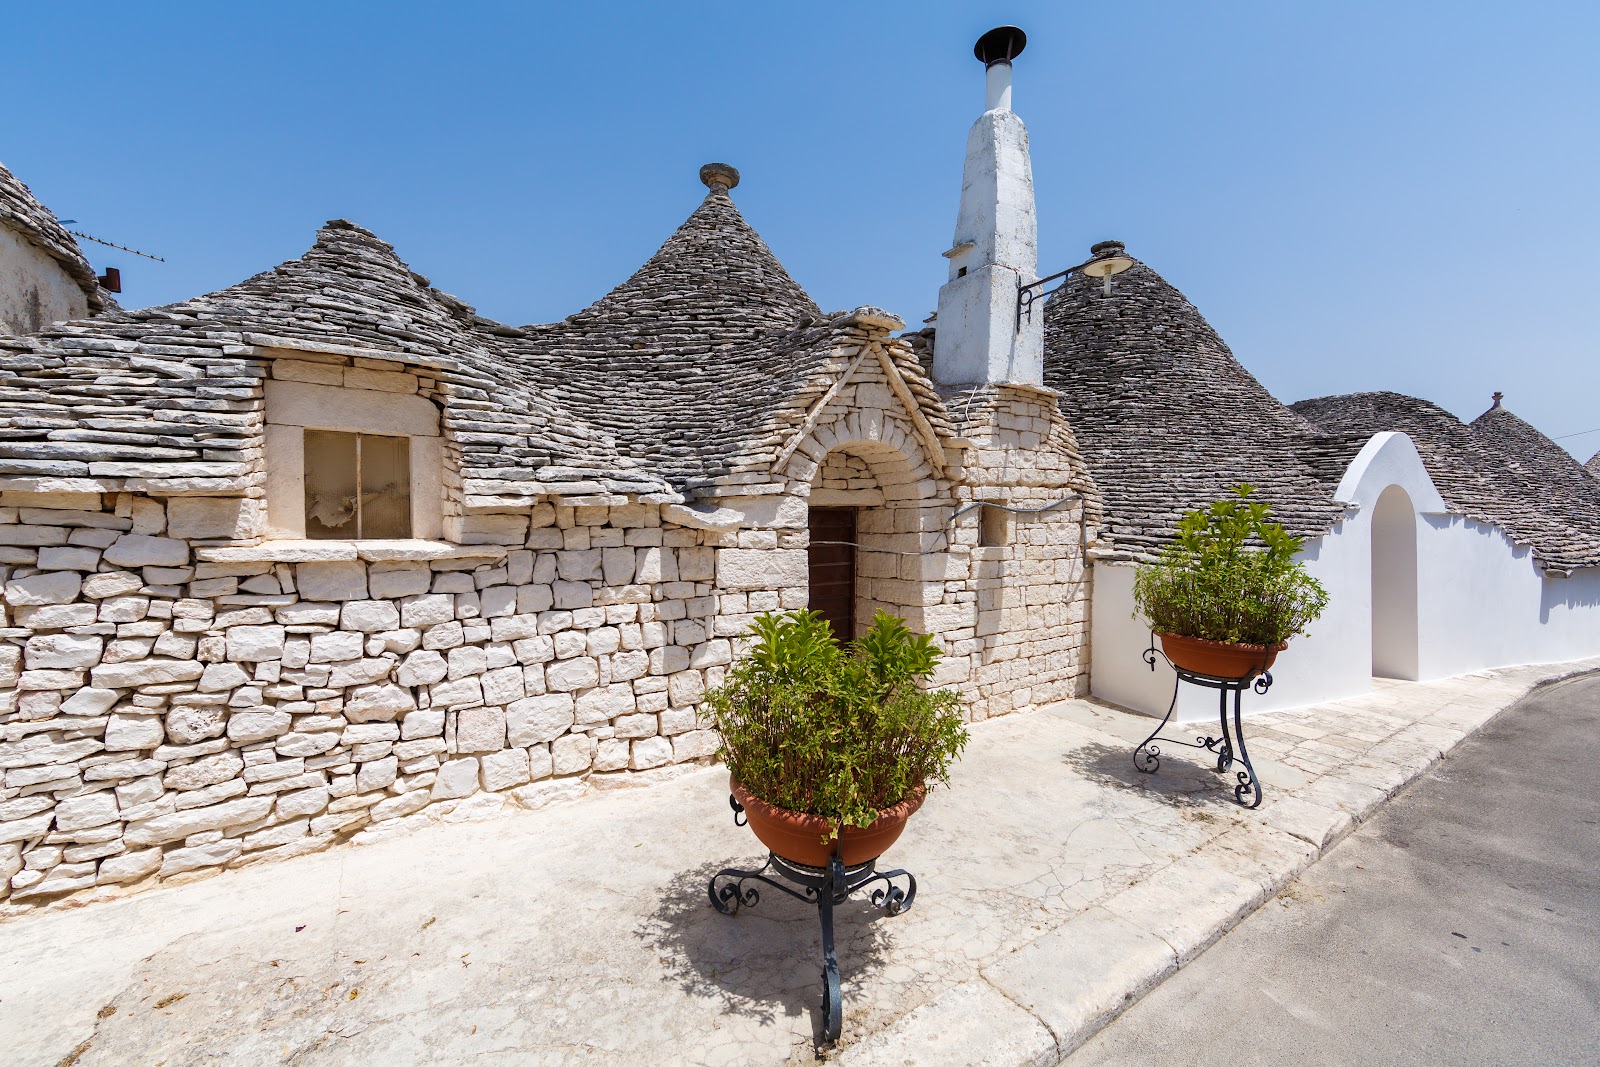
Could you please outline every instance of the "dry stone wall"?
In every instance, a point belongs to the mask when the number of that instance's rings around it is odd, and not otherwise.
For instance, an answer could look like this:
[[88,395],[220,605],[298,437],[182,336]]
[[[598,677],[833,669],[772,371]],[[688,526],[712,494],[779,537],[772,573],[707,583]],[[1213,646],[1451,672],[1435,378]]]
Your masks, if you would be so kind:
[[[130,494],[0,494],[0,539],[5,615],[0,644],[0,894],[21,905],[69,893],[298,854],[408,818],[435,817],[461,804],[540,803],[564,782],[708,759],[717,742],[696,711],[707,687],[718,683],[753,612],[801,606],[805,599],[804,507],[770,496],[735,514],[743,528],[710,528],[689,509],[673,505],[535,507],[521,518],[516,545],[461,546],[412,542],[270,542],[254,547],[205,547],[169,534],[186,504]],[[700,529],[663,520],[664,511],[700,524]]]

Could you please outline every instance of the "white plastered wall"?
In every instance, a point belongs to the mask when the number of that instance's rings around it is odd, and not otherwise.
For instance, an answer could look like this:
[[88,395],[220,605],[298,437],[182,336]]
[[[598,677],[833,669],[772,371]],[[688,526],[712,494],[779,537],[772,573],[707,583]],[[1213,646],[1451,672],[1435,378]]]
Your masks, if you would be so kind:
[[367,389],[272,379],[265,384],[267,493],[269,538],[305,538],[304,479],[304,431],[309,428],[347,432],[408,436],[411,440],[411,490],[413,538],[437,539],[442,535],[443,447],[438,408],[423,396],[384,389]]
[[[1527,546],[1514,545],[1500,528],[1449,513],[1409,437],[1401,433],[1375,434],[1348,468],[1334,496],[1355,509],[1324,536],[1308,541],[1301,557],[1330,593],[1329,608],[1305,635],[1295,638],[1273,667],[1274,684],[1268,695],[1247,694],[1243,709],[1252,713],[1325,702],[1369,691],[1372,673],[1372,524],[1380,496],[1393,485],[1403,489],[1416,513],[1417,675],[1422,681],[1512,664],[1555,662],[1600,655],[1600,570],[1588,569],[1565,579],[1545,577]],[[1091,624],[1092,690],[1098,699],[1158,716],[1166,711],[1173,694],[1173,673],[1160,658],[1153,673],[1140,657],[1150,638],[1143,621],[1133,618],[1132,565],[1100,564],[1095,567]],[[1185,685],[1175,717],[1192,720],[1216,715],[1216,695]]]

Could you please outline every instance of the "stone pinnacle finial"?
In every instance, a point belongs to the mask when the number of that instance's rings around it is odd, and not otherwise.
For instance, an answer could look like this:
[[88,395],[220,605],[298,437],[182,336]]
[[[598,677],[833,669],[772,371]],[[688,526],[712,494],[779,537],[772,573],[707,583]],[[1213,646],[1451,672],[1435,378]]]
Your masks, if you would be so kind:
[[1098,242],[1091,246],[1090,252],[1091,256],[1098,257],[1105,255],[1122,254],[1125,250],[1125,244],[1117,240],[1108,240]]
[[740,176],[737,169],[724,163],[712,162],[701,167],[699,173],[700,180],[707,186],[711,194],[726,194],[739,184]]
[[1493,394],[1493,399],[1492,408],[1499,408],[1502,406],[1503,392],[1499,391],[1495,391]]

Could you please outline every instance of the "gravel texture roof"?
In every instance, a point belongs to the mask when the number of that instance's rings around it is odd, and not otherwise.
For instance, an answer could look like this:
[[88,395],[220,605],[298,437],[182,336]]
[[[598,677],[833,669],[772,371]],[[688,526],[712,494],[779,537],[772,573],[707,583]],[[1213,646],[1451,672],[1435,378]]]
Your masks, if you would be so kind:
[[0,221],[18,231],[33,245],[57,261],[85,294],[91,314],[98,312],[106,306],[105,298],[98,284],[95,273],[74,237],[61,225],[54,214],[34,197],[30,189],[6,167],[0,163]]
[[1373,392],[1301,400],[1293,409],[1324,430],[1363,438],[1382,431],[1403,431],[1412,438],[1437,488],[1451,508],[1473,519],[1498,525],[1516,542],[1528,545],[1552,572],[1565,573],[1579,567],[1600,565],[1600,493],[1590,492],[1589,501],[1573,488],[1571,474],[1582,477],[1582,470],[1568,457],[1569,470],[1555,478],[1546,462],[1531,460],[1534,448],[1542,454],[1555,445],[1504,409],[1493,409],[1469,426],[1429,401],[1391,392]]
[[1169,540],[1182,513],[1225,496],[1232,485],[1249,482],[1288,530],[1300,536],[1319,536],[1345,511],[1333,501],[1329,474],[1361,446],[1321,434],[1277,400],[1239,364],[1196,308],[1153,270],[1139,262],[1115,278],[1108,297],[1100,280],[1073,275],[1045,304],[1045,383],[1063,394],[1060,403],[1104,499],[1103,537],[1111,545],[1110,557],[1145,557]]

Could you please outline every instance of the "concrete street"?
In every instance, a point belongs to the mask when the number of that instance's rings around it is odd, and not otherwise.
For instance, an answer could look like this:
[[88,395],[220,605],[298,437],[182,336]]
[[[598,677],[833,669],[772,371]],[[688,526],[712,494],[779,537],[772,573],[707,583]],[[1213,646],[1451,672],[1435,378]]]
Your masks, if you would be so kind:
[[[816,1063],[820,969],[816,912],[774,893],[733,919],[710,910],[704,884],[722,866],[756,866],[762,855],[751,833],[733,824],[723,770],[692,768],[676,775],[552,782],[544,808],[519,810],[494,793],[394,821],[330,851],[75,907],[9,912],[0,925],[0,1059],[7,1067],[252,1065],[663,1064],[787,1065]],[[1599,666],[1585,663],[1515,668],[1429,683],[1386,683],[1358,699],[1252,717],[1248,736],[1268,797],[1256,812],[1239,809],[1208,761],[1171,748],[1157,775],[1136,774],[1129,755],[1153,721],[1078,700],[977,724],[950,788],[937,790],[884,861],[914,871],[920,888],[912,911],[890,918],[853,899],[836,913],[845,1005],[844,1039],[829,1059],[842,1067],[930,1064],[1052,1065],[1275,894],[1329,845],[1541,680]],[[1531,944],[1531,935],[1500,933],[1508,923],[1441,910],[1461,968],[1483,967]],[[1571,729],[1539,732],[1552,759],[1572,760],[1561,789],[1591,772]],[[1507,773],[1519,789],[1549,788],[1536,774]],[[1525,879],[1544,894],[1543,867]],[[1571,843],[1586,827],[1556,828]],[[1545,936],[1579,938],[1555,925]]]
[[1068,1061],[1071,1067],[1312,1063],[1320,1065],[1515,1064],[1600,1064],[1600,679],[1591,676],[1540,689],[1485,728],[1282,891],[1278,897],[1110,1025]]

